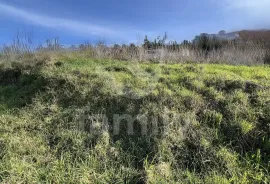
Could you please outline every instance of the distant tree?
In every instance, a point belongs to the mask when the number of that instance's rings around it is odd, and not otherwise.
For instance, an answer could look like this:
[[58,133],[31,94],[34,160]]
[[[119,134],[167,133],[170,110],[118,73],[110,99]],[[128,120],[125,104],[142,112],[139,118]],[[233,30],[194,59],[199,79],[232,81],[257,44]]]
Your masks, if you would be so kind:
[[165,43],[168,37],[167,33],[165,31],[164,37],[163,35],[162,40],[159,35],[157,39],[158,41],[158,46],[160,47],[164,47],[165,45]]
[[198,48],[203,50],[204,51],[208,52],[212,50],[217,50],[221,48],[222,48],[222,40],[218,38],[212,37],[210,37],[210,36],[206,34],[202,34],[201,36],[197,37],[195,37],[196,41],[194,42]]
[[120,45],[116,44],[114,44],[113,48],[115,49],[119,49],[120,47]]
[[191,43],[187,40],[184,40],[182,43],[182,45],[186,46],[190,44]]
[[164,45],[165,43],[165,42],[168,38],[167,32],[166,31],[163,37],[162,42]]
[[146,49],[150,49],[151,47],[151,42],[149,41],[147,36],[145,36],[143,47]]
[[136,48],[136,45],[133,43],[131,43],[129,47],[132,48]]
[[126,44],[122,44],[122,48],[127,48],[128,46]]
[[137,46],[133,43],[130,44],[128,49],[130,53],[133,53],[131,54],[133,57],[133,54],[137,53]]
[[[168,35],[166,31],[163,36],[158,36],[158,37],[153,40],[155,41],[150,41],[146,35],[143,43],[143,47],[146,49],[153,49],[166,48],[170,50],[176,50],[180,48],[181,44],[176,41],[170,41],[166,42],[168,39]],[[192,45],[191,44],[189,41],[185,40],[184,43],[188,45],[188,44]]]
[[150,41],[148,38],[148,36],[145,36],[143,47],[146,49],[157,49],[161,47],[164,47],[166,44],[165,43],[168,37],[166,31],[164,35],[162,38],[159,36],[155,39],[153,40],[155,41]]

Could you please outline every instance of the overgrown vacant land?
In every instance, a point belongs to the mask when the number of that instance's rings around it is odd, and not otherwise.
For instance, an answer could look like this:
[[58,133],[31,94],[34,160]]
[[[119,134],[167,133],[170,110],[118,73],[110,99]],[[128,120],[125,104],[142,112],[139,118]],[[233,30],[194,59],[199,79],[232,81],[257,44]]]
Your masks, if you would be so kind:
[[[200,64],[155,64],[95,59],[79,59],[65,58],[45,65],[29,66],[15,62],[10,66],[2,66],[0,76],[0,183],[7,183],[270,183],[270,156],[270,68],[266,66],[239,66]],[[137,118],[133,124],[133,134],[126,121],[122,121],[119,132],[115,131],[114,125],[116,116],[128,115]],[[104,121],[97,117],[98,113],[108,118],[108,126],[103,127]],[[140,117],[145,117],[147,121],[142,121]],[[79,117],[90,117],[83,120]]]

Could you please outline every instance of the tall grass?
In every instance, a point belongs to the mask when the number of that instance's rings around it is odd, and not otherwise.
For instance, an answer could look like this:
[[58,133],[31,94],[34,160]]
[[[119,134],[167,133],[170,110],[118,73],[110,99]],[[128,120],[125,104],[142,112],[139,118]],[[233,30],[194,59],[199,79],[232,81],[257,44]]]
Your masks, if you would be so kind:
[[[150,63],[133,63],[122,61],[95,59],[84,59],[76,57],[60,59],[38,71],[31,70],[20,63],[0,70],[0,183],[132,183],[163,183],[227,183],[269,183],[270,179],[269,171],[270,167],[269,160],[270,143],[269,139],[270,105],[269,87],[270,73],[270,68],[261,66],[240,66],[197,64],[174,64],[162,65]],[[144,121],[137,121],[133,123],[134,135],[128,135],[125,121],[121,122],[120,134],[115,134],[113,130],[113,123],[114,115],[130,114],[133,118],[140,113],[150,118],[146,123],[149,128],[146,135],[141,133]],[[128,98],[124,94],[125,86],[136,92],[148,90],[139,99]],[[158,134],[151,132],[151,117],[157,117]],[[88,114],[93,118],[80,122],[83,128],[78,128],[78,116]],[[96,115],[107,116],[109,128],[102,129],[103,123]],[[89,128],[90,123],[94,124],[94,129]]]
[[141,45],[137,45],[131,44],[130,46],[124,45],[107,46],[103,43],[99,43],[94,45],[88,43],[82,44],[77,47],[63,48],[57,39],[47,40],[47,46],[31,47],[32,40],[28,39],[17,37],[12,44],[0,47],[0,62],[9,61],[18,61],[31,60],[31,58],[46,57],[57,58],[58,56],[65,57],[72,57],[74,56],[84,58],[111,59],[131,61],[149,62],[154,63],[156,62],[161,63],[214,63],[238,65],[258,65],[269,64],[269,49],[265,47],[265,43],[261,44],[255,43],[247,43],[249,44],[242,43],[225,45],[220,48],[207,51],[203,50],[197,46],[189,46],[183,45],[173,49],[169,46],[166,46],[151,50],[147,49]]
[[[110,47],[101,43],[94,45],[86,43],[79,47],[63,48],[55,38],[44,47],[32,48],[15,43],[4,47],[1,52],[1,61],[5,66],[0,66],[0,183],[154,183],[227,183],[270,183],[269,171],[270,167],[270,135],[269,131],[270,113],[270,97],[269,92],[270,68],[262,66],[234,66],[219,64],[208,65],[204,63],[226,63],[236,65],[255,65],[264,64],[265,48],[254,44],[223,47],[217,50],[205,51],[195,47],[184,46],[173,49],[166,47],[150,50],[135,45]],[[136,119],[131,127],[123,121],[116,135],[114,129],[114,117],[128,114]],[[77,118],[85,115],[91,116],[81,121]],[[104,122],[97,117],[107,117],[109,122]],[[141,121],[142,114],[148,117],[147,121]],[[129,92],[138,94],[135,99]],[[154,63],[178,63],[176,64],[156,64]],[[146,124],[147,132],[142,131]],[[197,63],[195,64],[177,64],[179,63]],[[132,129],[132,136],[127,132]]]

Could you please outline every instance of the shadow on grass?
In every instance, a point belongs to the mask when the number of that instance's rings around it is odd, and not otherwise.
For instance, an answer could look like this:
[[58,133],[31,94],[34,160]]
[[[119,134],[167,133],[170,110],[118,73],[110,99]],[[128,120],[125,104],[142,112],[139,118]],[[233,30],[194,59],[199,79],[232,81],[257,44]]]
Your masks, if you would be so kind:
[[[28,72],[15,68],[10,68],[8,69],[0,69],[0,113],[4,113],[6,110],[19,109],[31,104],[33,100],[37,95],[41,95],[43,99],[42,100],[50,102],[53,97],[57,99],[57,105],[63,109],[51,122],[46,129],[42,130],[46,133],[49,146],[53,149],[57,151],[56,155],[57,157],[66,152],[71,153],[74,157],[78,157],[78,150],[73,148],[79,148],[82,157],[86,149],[93,149],[97,143],[97,136],[93,136],[90,131],[82,142],[82,146],[75,142],[73,135],[65,137],[57,132],[57,128],[61,128],[66,134],[71,130],[68,124],[69,122],[60,123],[66,118],[74,122],[74,112],[78,109],[86,107],[90,103],[89,108],[93,114],[99,114],[101,109],[103,109],[107,117],[111,120],[113,119],[113,114],[129,114],[133,116],[138,115],[145,99],[137,100],[128,99],[121,96],[111,96],[102,92],[101,86],[97,84],[96,88],[89,91],[89,93],[85,95],[78,91],[76,84],[73,83],[62,78],[46,78],[39,73],[39,71],[33,72]],[[131,158],[129,163],[119,163],[128,166],[132,165],[132,167],[139,170],[143,170],[143,163],[146,158],[151,160],[155,153],[156,143],[152,137],[140,136],[136,135],[130,136],[124,133],[114,137],[113,132],[111,129],[109,133],[113,145],[118,144],[123,153]],[[128,180],[140,181],[142,182],[143,174],[134,177]],[[126,132],[126,126],[122,126],[121,132]],[[64,111],[71,111],[71,113],[66,114]],[[139,123],[135,122],[135,123],[138,128]],[[134,130],[139,131],[135,126]],[[49,92],[53,90],[53,94]],[[132,108],[128,107],[132,104]],[[37,117],[41,119],[44,117]]]
[[[134,117],[139,114],[145,100],[143,99],[138,100],[128,99],[124,97],[120,96],[109,96],[100,92],[95,91],[93,94],[89,94],[85,96],[81,95],[79,92],[75,92],[70,96],[65,95],[60,91],[58,91],[58,105],[65,109],[69,107],[84,108],[91,102],[92,102],[88,108],[89,112],[85,111],[84,113],[88,115],[96,115],[101,113],[107,117],[109,122],[109,132],[110,138],[112,145],[118,145],[125,155],[127,155],[133,159],[128,163],[123,163],[127,168],[129,164],[130,165],[139,170],[143,170],[145,158],[151,161],[156,153],[157,149],[157,144],[156,140],[154,136],[143,136],[141,133],[141,127],[140,122],[136,121],[134,123],[134,135],[128,135],[128,126],[126,121],[124,120],[121,122],[119,135],[114,135],[113,130],[113,115],[117,114],[121,116],[122,115],[130,115]],[[64,152],[72,151],[72,149],[68,149],[66,148],[76,147],[75,143],[72,141],[72,137],[70,137],[69,141],[63,141],[63,137],[61,137],[57,131],[60,125],[63,129],[64,126],[66,130],[72,130],[72,125],[74,128],[74,112],[70,114],[63,114],[63,117],[59,118],[58,123],[52,123],[50,128],[49,142],[51,142],[51,147],[58,147],[58,152],[59,156]],[[98,141],[99,134],[91,131],[86,128],[85,130],[80,130],[87,134],[87,137],[85,138],[83,147],[80,149],[93,149],[96,145]],[[66,124],[62,126],[59,122],[62,119],[70,119],[72,124],[68,125],[70,122],[66,122]],[[65,83],[64,86],[70,85],[68,86],[74,89],[75,87],[70,84]],[[93,100],[97,97],[99,97],[99,100]],[[62,87],[58,85],[60,90]]]
[[10,68],[8,69],[1,69],[0,72],[0,112],[3,111],[12,109],[17,108],[21,108],[32,102],[33,97],[38,93],[45,90],[46,82],[46,80],[41,76],[37,73],[24,73],[20,70],[15,68]]
[[[97,156],[97,160],[106,165],[112,164],[117,168],[123,166],[127,168],[131,167],[136,170],[139,174],[130,175],[126,183],[144,183],[145,176],[144,163],[146,160],[150,163],[155,163],[162,135],[151,135],[145,136],[141,135],[141,131],[140,122],[134,121],[134,135],[127,135],[127,125],[124,121],[121,126],[119,135],[114,135],[113,130],[109,129],[109,139],[107,140],[110,148],[116,146],[121,153],[117,158],[111,157],[106,144],[100,145],[105,153],[105,156],[99,156],[95,149],[99,142],[99,138],[103,136],[87,130],[82,130],[81,135],[77,137],[72,131],[76,122],[75,117],[77,110],[82,110],[88,114],[104,114],[108,119],[112,128],[113,114],[124,115],[126,114],[134,117],[142,112],[143,107],[152,112],[152,108],[157,106],[157,102],[164,98],[170,102],[174,102],[178,99],[171,98],[165,94],[149,95],[139,100],[129,99],[123,96],[110,94],[110,91],[103,90],[104,84],[102,80],[92,80],[94,76],[86,76],[80,75],[80,79],[83,78],[86,80],[70,81],[60,77],[46,78],[38,72],[29,73],[15,68],[13,69],[0,69],[0,104],[3,110],[24,107],[32,102],[33,98],[38,94],[42,94],[42,102],[52,102],[53,98],[61,110],[55,113],[51,111],[40,113],[38,118],[41,120],[52,113],[51,119],[46,125],[46,129],[41,130],[46,140],[56,158],[60,158],[66,153],[71,153],[71,162],[87,159],[87,154],[92,151],[93,155]],[[201,95],[209,102],[209,111],[204,112],[203,106],[198,109],[197,121],[203,123],[204,118],[208,120],[204,123],[210,124],[205,127],[218,130],[218,139],[213,147],[206,148],[202,145],[200,140],[208,139],[212,141],[207,134],[202,132],[209,129],[198,129],[193,128],[190,135],[185,135],[189,140],[180,145],[168,145],[175,159],[174,167],[186,169],[199,173],[204,173],[209,172],[209,169],[217,169],[226,170],[226,168],[216,156],[216,146],[223,145],[221,146],[231,145],[232,148],[241,155],[248,154],[254,154],[259,147],[262,157],[263,163],[269,163],[268,157],[269,147],[263,144],[268,144],[269,136],[267,124],[269,121],[269,106],[263,105],[262,107],[258,105],[259,109],[263,109],[262,115],[258,120],[259,125],[263,126],[255,130],[250,136],[244,135],[239,128],[230,123],[230,119],[233,115],[230,105],[227,99],[221,100],[215,98],[215,92],[221,90],[227,93],[232,90],[240,90],[251,95],[261,87],[252,83],[234,80],[230,81],[205,81],[206,87],[200,90],[193,86],[190,78],[186,77],[177,82],[181,83],[184,87]],[[166,84],[170,90],[174,88],[169,85],[172,81],[164,79],[162,82]],[[210,123],[219,121],[219,117],[221,122],[221,126],[216,127]],[[122,71],[122,68],[106,68],[109,70],[118,71]],[[91,89],[83,91],[80,89],[86,89],[91,82]],[[154,115],[162,115],[162,110],[157,107],[159,113]],[[187,102],[192,101],[192,98],[188,98]],[[252,100],[248,105],[254,105]],[[210,160],[206,164],[205,160]],[[212,86],[213,91],[209,90]],[[179,102],[179,106],[183,102]],[[266,140],[265,143],[261,140]]]

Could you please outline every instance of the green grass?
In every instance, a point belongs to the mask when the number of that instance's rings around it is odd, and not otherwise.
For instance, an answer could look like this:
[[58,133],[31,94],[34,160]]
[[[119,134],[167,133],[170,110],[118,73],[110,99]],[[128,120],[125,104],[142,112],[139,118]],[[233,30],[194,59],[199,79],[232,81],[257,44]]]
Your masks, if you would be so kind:
[[[37,70],[32,70],[26,67],[1,67],[0,83],[0,183],[270,183],[270,157],[270,67],[248,66],[174,64],[170,65],[149,64],[104,60],[78,59],[64,59],[54,64],[47,65]],[[114,135],[112,127],[113,117],[116,114],[122,115],[127,114],[134,116],[140,114],[157,118],[159,133],[155,134],[149,130],[151,126],[150,118],[146,123],[149,128],[146,135],[142,135],[141,130],[142,124],[137,120],[134,125],[134,135],[128,135],[126,131],[127,127],[123,122],[119,135]],[[78,128],[78,118],[82,113],[101,114],[108,116],[109,129],[100,131],[92,131]],[[19,68],[19,76],[15,75]],[[99,126],[103,123],[97,122]]]

